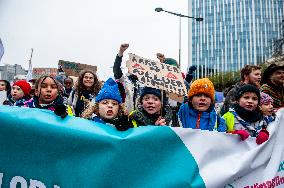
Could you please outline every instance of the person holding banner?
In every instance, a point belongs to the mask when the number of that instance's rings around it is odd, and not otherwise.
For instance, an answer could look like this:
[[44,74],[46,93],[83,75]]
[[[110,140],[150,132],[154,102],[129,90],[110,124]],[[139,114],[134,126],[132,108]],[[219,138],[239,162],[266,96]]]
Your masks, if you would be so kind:
[[[129,45],[130,44],[125,43],[123,44],[121,44],[118,54],[116,56],[115,61],[113,67],[114,78],[124,86],[124,92],[121,93],[122,98],[125,97],[125,102],[126,109],[129,113],[137,108],[137,100],[139,97],[139,91],[142,86],[142,85],[138,80],[136,76],[131,74],[128,74],[124,76],[121,67],[122,59],[124,52],[128,49]],[[125,92],[125,96],[124,95]]]
[[207,130],[211,131],[216,130],[220,132],[226,132],[226,127],[225,120],[218,115],[217,114],[214,108],[215,89],[213,84],[207,77],[202,79],[198,79],[193,82],[190,87],[188,94],[188,102],[182,104],[179,110],[178,115],[180,121],[183,128],[191,128],[196,129]]
[[125,114],[124,107],[122,104],[122,98],[121,98],[117,83],[111,78],[109,78],[105,83],[95,99],[95,103],[90,103],[89,107],[82,113],[82,117],[84,118],[93,120],[93,121],[111,125],[112,126],[116,127],[116,129],[120,131],[124,131],[130,128],[130,123],[128,120],[128,116]]
[[260,93],[259,89],[255,86],[250,84],[247,84],[241,87],[240,87],[235,96],[236,102],[233,106],[233,108],[230,108],[229,112],[225,113],[223,116],[226,121],[227,128],[227,132],[239,135],[241,140],[246,140],[249,136],[256,137],[256,143],[261,144],[269,139],[269,133],[266,129],[269,123],[265,121],[262,113],[259,108],[260,100]]
[[165,101],[163,97],[162,96],[161,90],[149,87],[144,87],[141,92],[141,94],[139,100],[140,104],[139,104],[137,109],[133,111],[129,114],[129,118],[132,123],[132,127],[134,127],[152,125],[160,126],[167,125],[173,126],[172,123],[172,119],[173,115],[170,106],[166,105],[165,106]]
[[81,117],[82,112],[86,109],[87,105],[92,101],[92,99],[96,97],[99,92],[101,88],[101,84],[96,74],[93,72],[89,70],[83,70],[80,74],[78,80],[75,85],[75,89],[70,93],[70,95],[68,99],[68,105],[72,106],[75,112],[75,116],[77,117]]
[[72,111],[70,107],[68,109],[63,103],[63,99],[61,95],[59,93],[58,83],[57,82],[53,77],[49,76],[42,76],[36,81],[35,86],[35,95],[28,101],[24,102],[24,107],[33,108],[37,108],[50,110],[55,112],[55,114],[62,117],[63,118],[67,116],[68,114],[72,116]]

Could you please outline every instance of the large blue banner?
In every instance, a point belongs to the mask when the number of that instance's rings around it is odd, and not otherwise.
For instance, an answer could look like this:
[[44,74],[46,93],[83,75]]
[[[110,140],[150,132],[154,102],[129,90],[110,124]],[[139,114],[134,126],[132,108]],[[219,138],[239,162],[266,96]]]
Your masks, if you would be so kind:
[[54,115],[51,111],[13,107],[0,106],[0,188],[12,187],[24,187],[43,188],[47,187],[60,188],[125,187],[206,187],[199,173],[199,169],[194,159],[181,140],[170,127],[151,127],[151,126],[135,128],[124,132],[120,132],[110,126],[75,117],[67,117],[63,119]]

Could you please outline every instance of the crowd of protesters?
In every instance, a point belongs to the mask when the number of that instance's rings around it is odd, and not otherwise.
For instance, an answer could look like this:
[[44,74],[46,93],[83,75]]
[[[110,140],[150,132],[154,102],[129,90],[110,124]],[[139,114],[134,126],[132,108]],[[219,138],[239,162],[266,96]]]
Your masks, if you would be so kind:
[[[240,140],[244,140],[249,137],[256,137],[256,144],[261,144],[269,139],[269,133],[266,128],[277,118],[275,112],[284,106],[284,66],[280,66],[272,64],[262,71],[260,66],[252,65],[246,65],[241,71],[241,80],[226,91],[225,101],[219,113],[216,111],[215,106],[216,95],[213,83],[208,78],[204,78],[193,80],[196,67],[190,67],[185,75],[183,74],[184,82],[187,88],[187,96],[184,96],[184,101],[180,103],[170,98],[166,92],[159,89],[144,86],[134,74],[123,74],[121,67],[123,55],[128,48],[130,44],[121,44],[118,53],[115,58],[113,69],[113,75],[106,82],[101,81],[95,73],[89,70],[83,70],[76,81],[64,74],[64,71],[60,67],[57,77],[47,76],[42,76],[34,82],[28,82],[24,80],[15,81],[11,86],[7,80],[0,80],[0,91],[6,91],[4,105],[52,110],[57,115],[64,119],[67,116],[74,116],[110,125],[121,131],[142,126],[152,125],[159,126],[170,126],[205,130],[212,131],[225,132],[239,135]],[[177,62],[171,58],[166,58],[162,53],[157,53],[157,57],[161,63],[178,66]]]

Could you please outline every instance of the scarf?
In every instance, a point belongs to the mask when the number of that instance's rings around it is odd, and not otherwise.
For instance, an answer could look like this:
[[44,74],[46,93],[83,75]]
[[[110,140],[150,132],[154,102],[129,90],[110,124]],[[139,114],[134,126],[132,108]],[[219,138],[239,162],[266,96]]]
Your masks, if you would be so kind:
[[239,116],[241,118],[245,121],[249,123],[251,123],[259,121],[263,118],[262,114],[259,109],[253,110],[254,111],[247,110],[242,107],[237,103],[233,105],[233,107],[235,111]]

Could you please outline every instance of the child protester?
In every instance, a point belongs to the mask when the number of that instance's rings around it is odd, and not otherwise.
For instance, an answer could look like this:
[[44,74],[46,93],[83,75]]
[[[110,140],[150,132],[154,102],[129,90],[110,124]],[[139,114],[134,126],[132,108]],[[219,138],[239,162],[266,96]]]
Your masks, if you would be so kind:
[[218,115],[217,114],[214,108],[214,103],[215,91],[213,83],[207,78],[198,79],[193,82],[190,87],[188,94],[188,102],[182,104],[178,113],[179,120],[183,128],[191,128],[196,129],[207,130],[211,131],[216,130],[220,132],[226,132],[225,120]]
[[17,106],[21,107],[22,106],[24,105],[24,102],[30,99],[30,95],[31,87],[29,83],[24,80],[20,80],[16,82],[15,82],[12,87],[11,94],[9,95],[7,100],[3,102],[4,105]]
[[249,84],[245,84],[244,86],[240,87],[237,91],[235,98],[237,102],[233,106],[233,108],[230,108],[228,112],[223,115],[223,117],[226,121],[227,128],[227,132],[234,134],[238,134],[242,140],[246,140],[249,136],[256,137],[256,143],[261,144],[269,139],[269,133],[266,129],[268,124],[264,119],[261,111],[258,106],[260,102],[260,92],[258,88],[254,86]]
[[155,89],[150,87],[144,87],[141,91],[140,97],[139,100],[139,104],[136,110],[132,111],[129,115],[129,119],[130,119],[132,123],[132,127],[144,126],[151,125],[161,126],[166,125],[172,125],[172,112],[170,106],[165,104],[165,98],[162,99],[161,91],[159,89]]
[[24,107],[35,108],[45,109],[50,110],[55,112],[55,114],[60,116],[63,118],[69,115],[67,114],[72,115],[72,111],[71,108],[68,108],[68,114],[67,113],[66,107],[63,103],[63,98],[59,94],[57,81],[52,77],[50,76],[42,76],[36,81],[35,86],[35,95],[30,100],[25,102]]
[[276,116],[276,113],[275,115],[273,105],[273,101],[272,97],[271,97],[267,94],[263,92],[260,92],[260,103],[259,107],[262,112],[262,113],[264,117],[264,119],[268,124],[275,120]]
[[95,99],[95,103],[91,102],[87,109],[82,113],[82,117],[88,119],[105,124],[107,124],[115,126],[117,130],[124,131],[130,128],[130,123],[128,120],[128,116],[124,114],[124,108],[122,104],[122,98],[121,98],[117,83],[111,78],[109,78],[104,84],[102,88],[99,92]]

